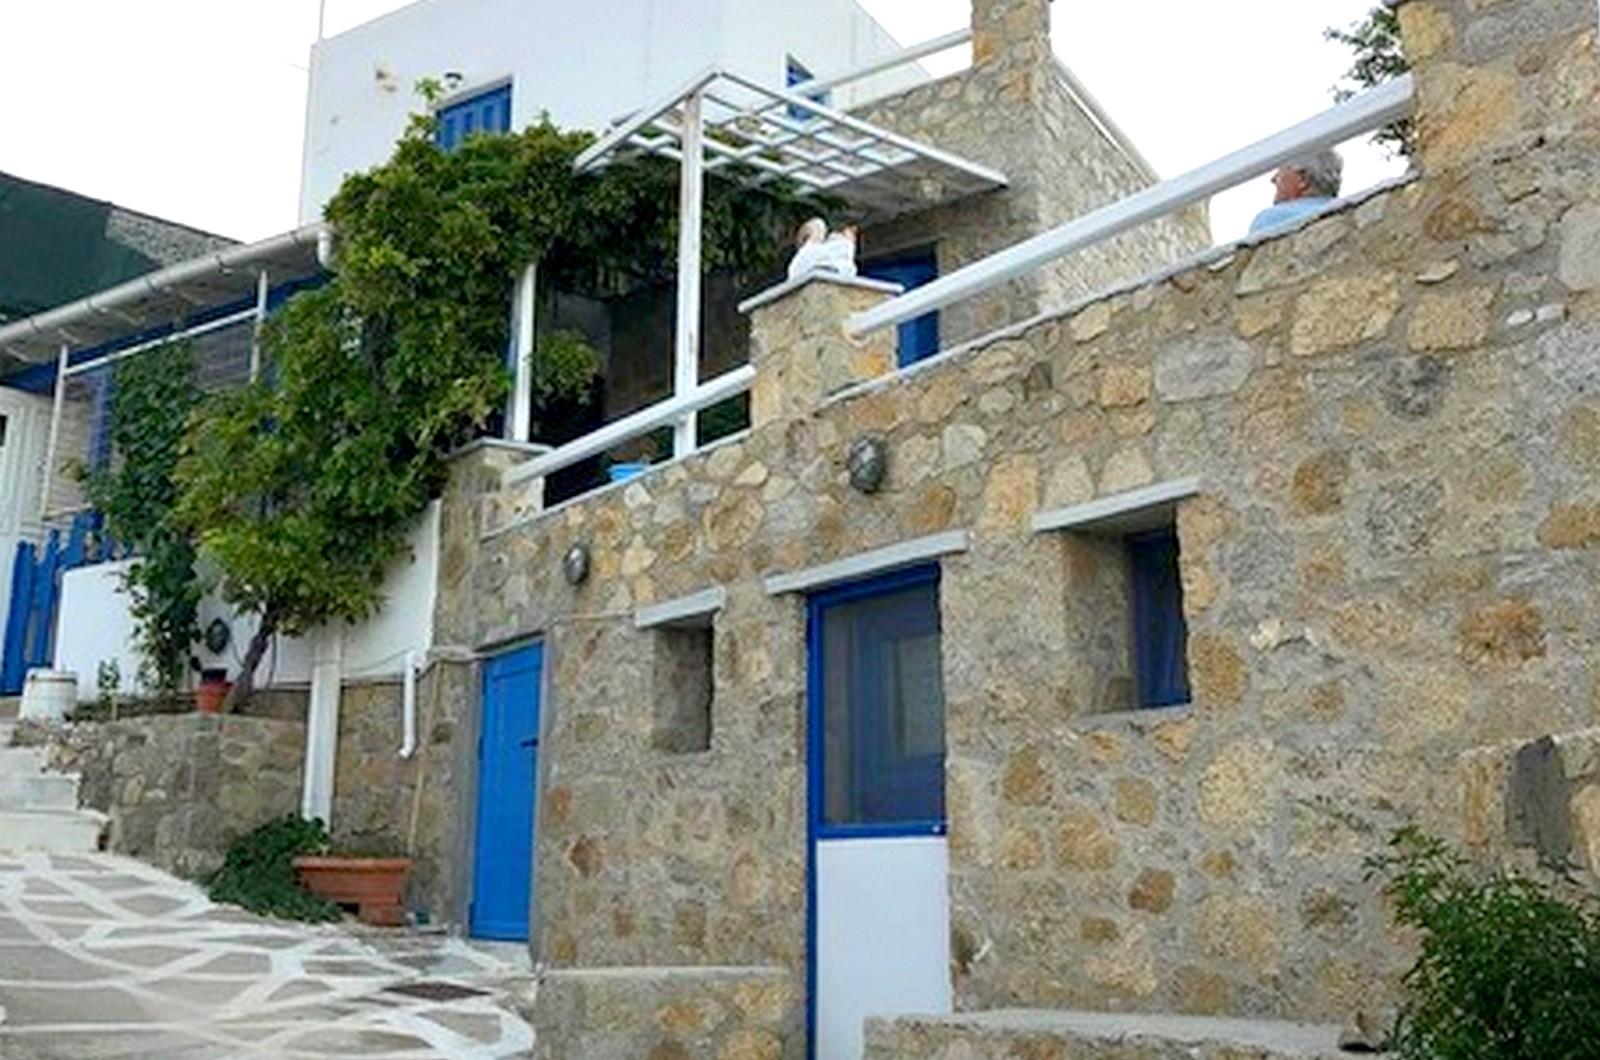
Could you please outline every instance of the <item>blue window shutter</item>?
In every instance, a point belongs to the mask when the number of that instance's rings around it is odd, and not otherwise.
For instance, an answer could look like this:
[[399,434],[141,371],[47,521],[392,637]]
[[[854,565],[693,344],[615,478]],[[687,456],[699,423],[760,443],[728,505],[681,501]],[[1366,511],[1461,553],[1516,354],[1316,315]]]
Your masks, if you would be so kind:
[[477,133],[505,133],[511,130],[512,85],[505,84],[443,107],[437,111],[436,142],[441,149],[449,151],[459,147],[468,136]]
[[[791,56],[786,62],[786,87],[793,87],[811,80],[815,77],[809,69]],[[789,118],[795,121],[810,121],[815,116],[803,109],[792,105],[787,108]],[[807,97],[819,103],[826,104],[831,100],[831,92],[822,92]]]
[[1182,607],[1182,591],[1178,563],[1178,539],[1172,527],[1133,535],[1126,538],[1132,615],[1133,661],[1138,708],[1170,706],[1190,702],[1186,655],[1187,632]]
[[[861,274],[869,278],[900,284],[908,291],[926,284],[939,276],[935,252],[931,249],[875,262],[869,262],[861,268]],[[897,360],[901,368],[936,354],[940,347],[939,313],[934,311],[898,326]]]

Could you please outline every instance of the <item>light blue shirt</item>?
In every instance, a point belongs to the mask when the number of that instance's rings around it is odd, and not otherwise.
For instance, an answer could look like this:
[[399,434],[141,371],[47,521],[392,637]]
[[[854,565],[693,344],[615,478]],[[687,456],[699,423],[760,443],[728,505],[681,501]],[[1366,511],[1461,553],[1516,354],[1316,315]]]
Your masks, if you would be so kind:
[[1327,210],[1336,200],[1324,197],[1306,197],[1271,206],[1256,216],[1249,229],[1251,235],[1261,234],[1286,229],[1309,217]]

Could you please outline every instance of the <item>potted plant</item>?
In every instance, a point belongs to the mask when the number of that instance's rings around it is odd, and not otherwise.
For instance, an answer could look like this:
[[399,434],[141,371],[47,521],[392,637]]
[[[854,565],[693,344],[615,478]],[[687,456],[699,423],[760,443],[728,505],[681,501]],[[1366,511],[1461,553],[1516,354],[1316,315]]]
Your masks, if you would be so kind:
[[313,893],[339,906],[355,906],[358,918],[364,923],[377,926],[405,926],[404,891],[413,863],[411,858],[384,851],[375,850],[367,853],[338,854],[323,852],[298,855],[292,861],[301,884]]
[[203,713],[220,713],[224,702],[232,687],[232,682],[227,679],[226,670],[221,668],[206,668],[201,670],[201,676],[195,692],[195,701],[197,710]]

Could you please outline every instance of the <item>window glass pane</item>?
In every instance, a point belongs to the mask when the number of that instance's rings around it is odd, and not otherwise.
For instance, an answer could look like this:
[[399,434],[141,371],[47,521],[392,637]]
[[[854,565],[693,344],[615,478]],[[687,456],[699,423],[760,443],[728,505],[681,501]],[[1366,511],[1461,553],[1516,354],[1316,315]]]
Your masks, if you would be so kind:
[[824,823],[835,824],[941,823],[944,815],[944,710],[936,585],[930,582],[868,598],[837,604],[823,610],[820,646],[822,651]]
[[1133,617],[1134,664],[1139,707],[1159,707],[1190,702],[1186,659],[1187,630],[1183,614],[1181,579],[1178,563],[1178,542],[1174,531],[1166,529],[1128,537],[1128,548]]

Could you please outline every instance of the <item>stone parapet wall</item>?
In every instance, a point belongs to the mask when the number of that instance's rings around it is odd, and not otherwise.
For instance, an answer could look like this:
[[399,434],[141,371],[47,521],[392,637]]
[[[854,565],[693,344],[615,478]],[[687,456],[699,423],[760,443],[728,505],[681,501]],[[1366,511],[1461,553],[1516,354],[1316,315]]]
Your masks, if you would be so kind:
[[540,978],[531,1018],[537,1029],[536,1060],[801,1060],[805,1053],[802,1043],[803,1004],[790,976],[779,968],[699,968],[660,967],[547,972]]
[[236,838],[268,820],[299,810],[305,732],[303,723],[260,718],[198,714],[151,715],[117,722],[85,722],[52,727],[45,738],[51,770],[81,774],[80,804],[110,814],[109,848],[186,877],[199,878],[219,866],[227,846]]
[[914,1017],[868,1020],[864,1060],[1157,1060],[1343,1060],[1351,1055],[1338,1049],[1339,1028],[1332,1026],[1159,1016],[1135,1016],[1095,1013],[1014,1010],[952,1017]]

